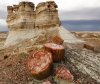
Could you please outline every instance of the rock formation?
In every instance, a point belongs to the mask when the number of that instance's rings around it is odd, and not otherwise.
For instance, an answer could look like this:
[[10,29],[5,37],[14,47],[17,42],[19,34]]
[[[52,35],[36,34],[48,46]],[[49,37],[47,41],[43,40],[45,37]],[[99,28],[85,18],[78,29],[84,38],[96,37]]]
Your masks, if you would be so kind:
[[[46,40],[46,36],[49,40],[48,36],[52,35],[51,38],[54,34],[58,34],[58,30],[61,37],[64,41],[65,53],[64,59],[56,65],[54,66],[55,68],[60,64],[64,64],[70,71],[73,75],[75,83],[78,84],[100,84],[100,53],[98,53],[85,49],[83,49],[84,43],[85,42],[77,38],[67,30],[60,26],[60,22],[58,17],[57,6],[53,1],[46,1],[48,2],[43,2],[38,4],[36,8],[35,7],[33,3],[29,2],[20,2],[19,5],[9,6],[8,7],[8,12],[7,21],[9,29],[9,34],[5,43],[5,46],[3,47],[8,47],[0,50],[0,83],[4,84],[16,84],[14,83],[21,84],[31,84],[29,83],[41,84],[42,81],[38,81],[34,80],[32,76],[30,76],[30,75],[25,67],[26,67],[26,60],[28,55],[33,51],[37,49],[40,49],[44,46],[39,45],[36,45],[35,47],[34,42],[37,43]],[[52,74],[51,79],[55,84],[55,78]],[[88,35],[78,35],[84,38]],[[92,42],[97,44],[97,43],[99,40],[96,41]],[[90,41],[89,39],[89,43],[92,43],[91,39]],[[61,82],[60,82],[59,84],[65,84]],[[100,50],[100,49],[97,48],[97,50]],[[58,79],[57,82],[59,82]],[[99,35],[98,38],[100,37]],[[48,83],[49,79],[47,82]]]
[[5,43],[4,47],[11,46],[9,45],[15,44],[19,42],[28,38],[33,38],[36,33],[36,31],[34,30],[38,29],[40,30],[45,29],[43,30],[50,28],[52,28],[60,26],[60,22],[59,20],[57,6],[55,2],[53,1],[49,1],[40,3],[35,7],[34,3],[30,2],[28,2],[22,1],[24,2],[20,2],[18,5],[8,6],[7,9],[8,13],[7,18],[7,22],[9,30],[9,34]]

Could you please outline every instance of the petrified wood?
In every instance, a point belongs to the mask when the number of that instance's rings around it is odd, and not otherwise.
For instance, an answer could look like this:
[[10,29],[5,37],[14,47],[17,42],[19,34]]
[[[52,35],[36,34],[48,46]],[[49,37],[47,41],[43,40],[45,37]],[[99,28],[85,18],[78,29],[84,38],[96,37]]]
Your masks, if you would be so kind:
[[34,77],[38,79],[41,79],[45,78],[49,76],[51,72],[50,72],[52,68],[52,57],[51,53],[48,52],[43,50],[36,50],[38,51],[34,51],[32,54],[32,57],[29,59],[28,64],[28,68]]
[[56,78],[64,80],[67,82],[73,82],[73,76],[70,72],[64,65],[60,65],[55,71],[55,74]]
[[60,36],[56,35],[54,36],[52,36],[51,39],[53,43],[59,44],[63,44],[63,40],[64,41]]
[[59,45],[54,43],[46,43],[44,46],[46,50],[50,51],[52,54],[53,61],[56,62],[61,61],[64,57],[64,52],[65,50],[63,45]]

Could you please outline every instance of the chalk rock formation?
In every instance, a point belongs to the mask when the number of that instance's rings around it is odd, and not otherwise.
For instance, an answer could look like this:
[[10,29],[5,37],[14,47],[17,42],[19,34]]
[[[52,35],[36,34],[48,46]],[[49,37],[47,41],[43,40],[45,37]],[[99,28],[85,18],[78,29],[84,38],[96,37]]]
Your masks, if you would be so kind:
[[12,45],[13,45],[22,41],[26,39],[34,38],[34,35],[38,34],[36,33],[38,32],[34,31],[38,29],[38,31],[41,30],[49,28],[53,28],[58,27],[60,26],[60,22],[59,20],[57,6],[55,2],[53,1],[49,1],[40,3],[35,7],[34,3],[30,2],[28,2],[22,1],[24,2],[20,2],[18,5],[8,6],[7,9],[8,13],[7,18],[7,22],[9,30],[9,34],[5,43],[4,47],[6,47]]
[[53,1],[47,1],[46,3],[44,2],[38,4],[36,8],[36,25],[42,25],[43,23],[43,26],[50,26],[47,24],[54,25],[59,25],[58,11],[56,8],[57,8],[57,6],[55,2]]

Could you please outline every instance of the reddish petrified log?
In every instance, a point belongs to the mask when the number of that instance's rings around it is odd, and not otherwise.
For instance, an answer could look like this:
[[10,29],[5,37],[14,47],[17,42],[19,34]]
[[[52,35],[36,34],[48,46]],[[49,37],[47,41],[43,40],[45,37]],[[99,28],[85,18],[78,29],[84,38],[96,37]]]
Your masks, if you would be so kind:
[[51,84],[51,82],[50,81],[46,81],[41,84]]
[[52,53],[52,57],[54,62],[57,62],[62,60],[63,59],[65,50],[63,45],[59,45],[54,43],[46,43],[44,46],[46,50]]
[[66,80],[68,82],[73,82],[73,76],[70,72],[66,67],[62,65],[63,66],[58,67],[55,72],[55,77],[56,77],[60,79]]
[[48,77],[50,75],[52,67],[52,57],[51,53],[47,52],[49,51],[40,50],[36,50],[38,51],[34,51],[32,54],[32,56],[30,60],[29,58],[28,64],[28,68],[31,72],[34,77],[38,79],[42,79]]
[[84,44],[84,48],[91,50],[95,51],[94,50],[94,46],[88,43],[86,44]]
[[61,37],[56,35],[57,36],[52,36],[51,38],[53,43],[59,44],[63,44],[63,40],[64,41]]

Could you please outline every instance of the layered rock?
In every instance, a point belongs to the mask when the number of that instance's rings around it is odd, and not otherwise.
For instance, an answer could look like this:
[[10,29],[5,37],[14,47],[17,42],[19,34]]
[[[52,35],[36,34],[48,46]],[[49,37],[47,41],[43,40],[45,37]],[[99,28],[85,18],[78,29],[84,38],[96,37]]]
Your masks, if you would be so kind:
[[50,25],[56,25],[54,26],[59,25],[59,19],[58,14],[58,10],[56,9],[57,7],[56,3],[53,1],[46,1],[48,2],[43,2],[38,4],[36,8],[36,25],[42,25],[42,23],[44,27],[45,26],[49,24]]
[[28,38],[34,38],[34,34],[36,34],[36,31],[34,30],[38,30],[36,29],[40,30],[44,29],[45,31],[45,29],[58,27],[60,26],[60,22],[59,20],[57,6],[55,2],[53,1],[49,1],[40,3],[35,7],[34,3],[30,2],[27,2],[23,1],[21,2],[17,5],[9,6],[7,8],[8,13],[7,18],[7,22],[9,30],[9,34],[4,47],[11,46],[9,45],[15,44]]
[[27,29],[33,29],[37,27],[41,27],[40,28],[45,26],[49,27],[51,24],[51,28],[52,26],[56,26],[59,25],[60,21],[59,20],[58,14],[58,10],[56,9],[57,7],[56,3],[53,1],[49,1],[40,3],[36,6],[36,10],[35,11],[35,7],[33,3],[31,2],[20,2],[19,5],[8,6],[7,8],[8,14],[7,19],[8,27],[10,30],[14,30]]
[[33,29],[34,28],[35,20],[35,15],[36,17],[34,9],[34,4],[31,2],[20,2],[19,5],[8,6],[7,9],[8,13],[7,20],[9,30],[12,31],[13,30],[14,31],[24,29],[29,29],[29,28]]

